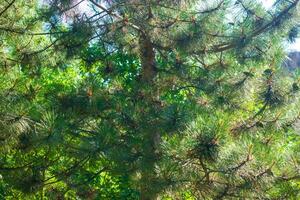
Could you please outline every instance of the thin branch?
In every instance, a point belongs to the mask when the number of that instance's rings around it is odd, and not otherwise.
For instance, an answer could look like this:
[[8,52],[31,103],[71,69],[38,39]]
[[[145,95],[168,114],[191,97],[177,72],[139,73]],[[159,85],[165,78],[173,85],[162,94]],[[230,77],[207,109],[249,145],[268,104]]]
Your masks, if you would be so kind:
[[125,19],[121,16],[116,13],[115,13],[110,10],[109,10],[100,4],[93,0],[88,0],[97,7],[104,11],[111,16],[112,16],[120,20],[125,22],[133,28],[142,33],[144,33],[138,26],[130,22],[128,22],[128,19]]
[[14,4],[15,0],[13,0],[4,8],[5,9],[0,12],[0,16],[1,16]]
[[198,13],[202,14],[206,14],[211,13],[215,11],[216,11],[221,8],[221,7],[224,2],[224,0],[223,0],[221,1],[220,1],[216,7],[206,10],[198,12]]

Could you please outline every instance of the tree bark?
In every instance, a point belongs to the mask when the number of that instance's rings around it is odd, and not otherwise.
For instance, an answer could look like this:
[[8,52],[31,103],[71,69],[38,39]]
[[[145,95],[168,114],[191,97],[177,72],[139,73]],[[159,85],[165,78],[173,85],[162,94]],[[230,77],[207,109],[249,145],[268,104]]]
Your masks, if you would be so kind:
[[151,41],[147,36],[143,35],[140,39],[140,54],[142,69],[141,73],[141,77],[143,82],[146,83],[152,82],[156,75],[155,57],[155,53],[152,42]]
[[153,200],[157,198],[157,192],[156,181],[155,164],[156,162],[155,147],[153,135],[150,131],[146,133],[146,137],[143,139],[145,140],[143,156],[142,160],[141,173],[140,197],[141,200]]
[[[158,191],[156,187],[156,179],[155,166],[157,159],[156,151],[157,147],[157,138],[159,138],[159,134],[155,131],[156,127],[153,127],[153,124],[149,124],[144,130],[143,137],[143,155],[141,163],[141,168],[140,191],[140,200],[153,200],[157,198]],[[154,80],[156,76],[155,53],[152,42],[145,34],[140,37],[140,56],[142,68],[141,71],[141,82],[145,89],[143,92],[146,96],[147,105],[152,106],[152,102],[156,92],[156,88]]]

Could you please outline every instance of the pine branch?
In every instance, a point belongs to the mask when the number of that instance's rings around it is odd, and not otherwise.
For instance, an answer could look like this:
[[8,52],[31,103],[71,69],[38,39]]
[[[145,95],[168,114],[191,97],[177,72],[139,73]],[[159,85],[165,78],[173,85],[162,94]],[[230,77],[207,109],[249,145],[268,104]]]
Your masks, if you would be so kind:
[[0,17],[13,5],[16,0],[12,0],[0,13]]
[[114,11],[109,10],[100,4],[93,0],[88,0],[92,3],[97,7],[104,11],[108,14],[124,22],[136,30],[142,33],[144,33],[144,30],[143,32],[141,28],[136,25],[128,21],[128,19],[124,18],[116,13],[112,12]]

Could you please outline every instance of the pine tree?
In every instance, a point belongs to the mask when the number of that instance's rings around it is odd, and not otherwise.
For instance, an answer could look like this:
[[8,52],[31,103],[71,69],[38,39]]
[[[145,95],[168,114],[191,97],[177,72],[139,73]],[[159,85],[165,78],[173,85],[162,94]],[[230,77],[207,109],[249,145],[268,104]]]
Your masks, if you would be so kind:
[[[231,199],[252,199],[259,198],[284,199],[300,197],[297,183],[299,179],[298,164],[299,137],[295,134],[294,123],[299,116],[298,83],[294,75],[288,74],[281,66],[284,55],[283,42],[290,34],[296,24],[298,0],[288,1],[278,0],[269,11],[256,1],[197,1],[139,0],[121,1],[117,0],[95,1],[50,0],[46,2],[33,18],[41,26],[32,30],[13,31],[18,35],[10,38],[34,36],[29,41],[43,41],[42,48],[33,45],[25,51],[2,53],[21,59],[14,65],[22,68],[14,73],[25,83],[10,87],[4,86],[1,90],[6,107],[2,110],[18,110],[20,105],[26,114],[6,116],[0,125],[4,127],[0,137],[7,138],[11,128],[18,131],[18,139],[8,145],[9,152],[0,163],[0,172],[9,191],[20,191],[20,195],[30,194],[44,198],[59,198],[70,191],[71,198],[94,199],[139,199],[146,200],[162,198]],[[110,181],[119,187],[124,184],[128,187],[119,189],[129,194],[123,195],[101,191],[101,183]],[[21,97],[20,104],[7,105],[10,95],[5,95],[10,89]],[[82,10],[79,6],[88,1],[90,9]],[[10,78],[5,74],[3,78],[7,83]],[[112,186],[105,186],[108,191]]]

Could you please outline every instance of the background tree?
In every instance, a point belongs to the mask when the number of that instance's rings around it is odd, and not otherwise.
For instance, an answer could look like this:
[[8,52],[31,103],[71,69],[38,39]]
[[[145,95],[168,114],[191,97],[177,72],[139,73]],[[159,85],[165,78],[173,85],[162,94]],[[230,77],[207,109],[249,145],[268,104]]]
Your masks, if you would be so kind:
[[[7,145],[10,150],[2,161],[2,171],[11,169],[12,173],[1,173],[8,188],[21,190],[20,197],[26,193],[39,194],[44,198],[56,198],[50,195],[73,195],[84,199],[93,198],[155,199],[161,197],[213,199],[232,198],[297,198],[299,191],[297,184],[299,179],[297,151],[299,140],[292,126],[299,113],[298,85],[293,76],[282,71],[281,64],[284,55],[282,42],[289,34],[297,18],[295,11],[299,1],[277,1],[269,11],[258,2],[248,1],[93,1],[46,1],[44,6],[33,19],[44,26],[32,30],[23,28],[15,33],[22,38],[32,34],[31,42],[44,41],[41,49],[34,45],[18,53],[6,52],[2,55],[13,55],[21,61],[14,67],[22,67],[14,73],[27,84],[19,84],[11,89],[19,96],[29,93],[29,101],[19,100],[27,114],[15,114],[19,109],[16,103],[6,107],[13,109],[14,117],[22,125],[26,124],[15,143]],[[120,189],[104,186],[108,192],[102,190],[100,186],[111,181]],[[2,88],[3,99],[10,102],[7,92],[11,87]],[[87,2],[91,9],[82,10],[79,6]],[[9,130],[16,123],[3,123]],[[7,74],[2,77],[7,83],[10,79]],[[127,188],[120,188],[124,183]]]

